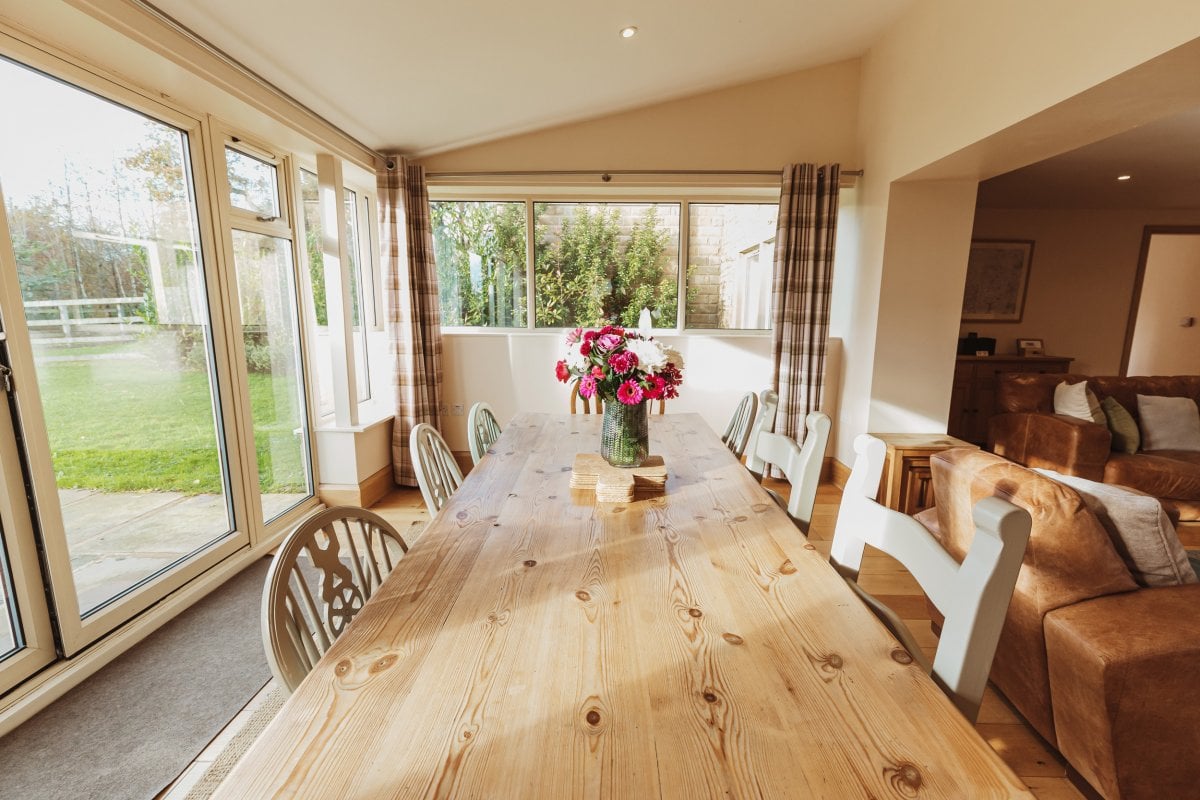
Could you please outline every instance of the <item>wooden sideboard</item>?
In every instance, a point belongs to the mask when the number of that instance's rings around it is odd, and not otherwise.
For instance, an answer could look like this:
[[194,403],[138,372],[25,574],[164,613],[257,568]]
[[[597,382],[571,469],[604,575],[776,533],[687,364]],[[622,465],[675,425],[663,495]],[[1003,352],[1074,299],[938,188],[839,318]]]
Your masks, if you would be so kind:
[[997,376],[1002,373],[1068,373],[1071,357],[1002,355],[998,356],[958,356],[955,370],[948,423],[949,435],[980,445],[986,444],[989,419],[997,412],[996,403]]

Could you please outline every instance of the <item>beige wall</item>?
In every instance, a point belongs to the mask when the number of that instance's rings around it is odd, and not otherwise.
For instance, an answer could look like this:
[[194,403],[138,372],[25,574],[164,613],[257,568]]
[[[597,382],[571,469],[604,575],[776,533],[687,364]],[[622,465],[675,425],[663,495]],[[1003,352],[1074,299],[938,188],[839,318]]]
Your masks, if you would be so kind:
[[[977,209],[973,238],[1027,239],[1035,242],[1023,319],[1017,323],[961,323],[960,336],[971,330],[997,339],[997,353],[1016,353],[1016,338],[1044,339],[1048,354],[1074,357],[1071,370],[1082,374],[1111,375],[1119,373],[1144,227],[1148,225],[1177,225],[1200,224],[1200,210],[1129,209],[1121,210],[1055,209]],[[1195,286],[1191,298],[1200,298],[1200,285]]]
[[794,161],[835,162],[857,167],[856,132],[857,126],[859,61],[851,60],[591,120],[425,157],[422,162],[430,171],[473,170],[616,169],[651,170],[776,169]]
[[[861,192],[862,234],[842,383],[841,431],[835,455],[848,464],[853,434],[865,430],[943,430],[954,365],[952,357],[926,357],[937,338],[950,337],[957,331],[974,197],[963,191],[897,192],[896,182],[911,177],[976,181],[1121,130],[1187,103],[1200,104],[1193,70],[1176,65],[1193,61],[1196,48],[1094,91],[1090,89],[1200,35],[1200,4],[1163,0],[1137,6],[1115,0],[1048,4],[1030,0],[984,4],[945,0],[920,1],[863,59],[860,130],[865,176]],[[937,237],[939,228],[947,241],[931,245],[927,259],[916,259],[911,245],[916,236]],[[923,299],[904,289],[907,284],[938,288]]]
[[1155,234],[1150,242],[1141,293],[1135,333],[1131,348],[1128,375],[1157,375],[1200,374],[1200,326],[1196,323],[1200,314],[1200,234]]

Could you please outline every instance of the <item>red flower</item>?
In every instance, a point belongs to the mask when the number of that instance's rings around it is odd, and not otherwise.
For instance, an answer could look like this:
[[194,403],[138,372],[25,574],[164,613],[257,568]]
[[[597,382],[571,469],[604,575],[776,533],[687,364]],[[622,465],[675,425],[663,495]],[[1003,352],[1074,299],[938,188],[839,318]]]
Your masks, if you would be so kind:
[[583,340],[590,343],[599,335],[597,331],[590,330],[583,333]]
[[617,399],[622,403],[628,405],[635,405],[641,402],[644,398],[643,390],[636,380],[631,380],[626,381],[619,386],[617,393]]
[[599,366],[594,366],[591,371],[591,376],[597,379],[602,379],[606,376],[603,368]]
[[657,375],[651,375],[646,379],[650,385],[645,388],[645,397],[649,399],[658,399],[662,397],[667,383],[665,379]]
[[636,355],[626,350],[613,353],[607,361],[617,374],[623,374],[628,372],[637,366],[638,361]]
[[556,365],[555,372],[557,379],[561,382],[567,382],[571,376],[565,360],[559,360]]
[[580,353],[584,356],[588,356],[592,349],[592,339],[586,339],[580,346]]

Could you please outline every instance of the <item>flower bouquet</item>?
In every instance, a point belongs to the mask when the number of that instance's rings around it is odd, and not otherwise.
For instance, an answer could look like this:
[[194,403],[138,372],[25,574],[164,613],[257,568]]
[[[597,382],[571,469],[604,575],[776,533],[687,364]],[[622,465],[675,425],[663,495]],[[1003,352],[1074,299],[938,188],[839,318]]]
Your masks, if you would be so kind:
[[648,430],[647,409],[648,401],[677,398],[683,370],[676,363],[679,359],[655,340],[636,331],[609,325],[597,330],[574,329],[566,335],[566,356],[556,363],[556,376],[563,384],[574,378],[579,380],[578,391],[583,398],[599,397],[604,403],[604,417],[601,442],[601,455],[613,466],[630,467],[640,466],[648,456]]

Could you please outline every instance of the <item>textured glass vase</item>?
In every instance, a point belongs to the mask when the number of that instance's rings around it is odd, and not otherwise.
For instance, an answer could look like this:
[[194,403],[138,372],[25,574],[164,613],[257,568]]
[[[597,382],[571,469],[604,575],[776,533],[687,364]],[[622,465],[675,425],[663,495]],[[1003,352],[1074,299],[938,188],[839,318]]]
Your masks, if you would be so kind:
[[644,463],[648,455],[648,418],[647,403],[643,402],[633,405],[627,405],[613,399],[605,401],[600,452],[603,458],[610,464],[617,467],[638,467]]

